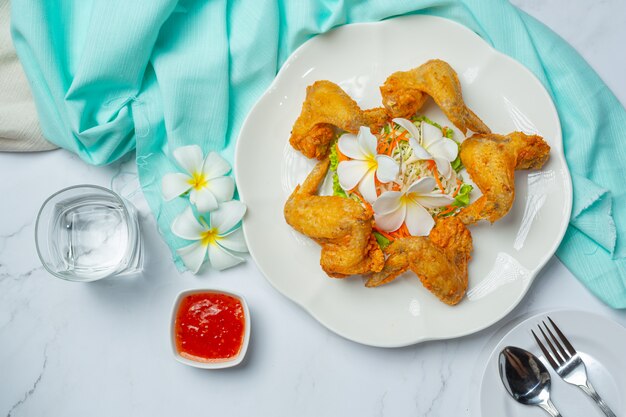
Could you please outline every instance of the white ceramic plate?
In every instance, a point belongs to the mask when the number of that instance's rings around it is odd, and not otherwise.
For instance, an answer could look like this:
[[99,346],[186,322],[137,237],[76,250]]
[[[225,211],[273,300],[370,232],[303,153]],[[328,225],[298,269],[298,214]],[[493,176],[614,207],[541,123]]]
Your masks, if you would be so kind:
[[604,415],[594,402],[579,389],[562,381],[552,369],[534,341],[530,329],[537,330],[536,326],[548,315],[553,319],[582,357],[586,365],[589,378],[598,392],[617,415],[623,415],[626,410],[623,395],[623,389],[626,385],[626,359],[623,354],[623,349],[626,344],[626,329],[618,324],[598,315],[582,311],[561,310],[536,315],[527,319],[515,327],[503,337],[493,350],[486,365],[480,388],[480,409],[474,415],[486,417],[542,417],[548,415],[538,407],[526,406],[518,403],[509,396],[501,382],[498,369],[498,355],[503,348],[510,345],[520,347],[530,351],[542,360],[551,373],[552,379],[551,399],[563,416],[574,416],[599,417]]
[[[325,326],[344,337],[368,345],[387,347],[405,346],[427,340],[452,338],[476,332],[496,322],[520,302],[537,273],[554,253],[567,227],[571,205],[571,184],[563,152],[559,120],[551,99],[538,80],[520,64],[493,49],[469,29],[446,19],[427,16],[409,16],[376,23],[348,25],[308,41],[289,58],[268,90],[251,111],[242,128],[236,149],[235,172],[241,198],[249,207],[243,227],[251,254],[265,276],[277,290],[303,307]],[[458,72],[466,102],[493,131],[505,133],[516,130],[541,134],[552,147],[551,159],[540,172],[519,172],[516,177],[517,197],[513,210],[495,225],[481,224],[472,228],[475,248],[469,270],[469,291],[465,300],[455,307],[446,306],[422,287],[418,279],[409,273],[387,285],[372,289],[365,288],[360,276],[341,280],[328,278],[319,267],[320,247],[292,230],[283,219],[283,205],[293,188],[304,179],[315,163],[292,149],[288,142],[291,128],[300,111],[307,86],[320,79],[327,79],[339,84],[364,108],[381,106],[379,87],[390,73],[415,67],[433,58],[445,59]],[[421,113],[444,125],[452,126],[430,100]],[[463,137],[457,129],[455,138]]]

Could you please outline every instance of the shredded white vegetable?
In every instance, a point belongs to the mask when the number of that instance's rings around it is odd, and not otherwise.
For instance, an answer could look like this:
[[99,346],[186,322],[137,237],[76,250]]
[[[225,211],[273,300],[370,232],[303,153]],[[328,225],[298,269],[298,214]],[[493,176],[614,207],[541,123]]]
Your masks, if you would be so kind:
[[[431,161],[417,159],[414,155],[412,148],[407,140],[400,140],[392,152],[392,157],[400,166],[400,173],[395,183],[399,185],[401,189],[405,189],[419,179],[428,176],[432,177],[433,173],[429,168]],[[461,179],[453,169],[451,176],[447,179],[441,175],[438,176],[440,182],[444,188],[444,193],[451,196],[459,186],[457,183],[457,178]],[[393,183],[380,184],[381,192],[388,191],[393,189]],[[401,127],[396,125],[395,137],[400,136],[405,130]],[[434,215],[444,210],[444,208],[438,208],[434,209],[430,209],[429,212]],[[415,123],[419,128],[419,123],[426,123],[424,122]],[[416,138],[421,143],[421,138]]]

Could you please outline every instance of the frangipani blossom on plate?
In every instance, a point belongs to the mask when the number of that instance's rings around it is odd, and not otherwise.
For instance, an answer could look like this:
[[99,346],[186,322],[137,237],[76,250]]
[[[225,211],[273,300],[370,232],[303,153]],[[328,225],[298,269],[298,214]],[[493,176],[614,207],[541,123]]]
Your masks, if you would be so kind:
[[458,145],[452,140],[445,137],[440,129],[426,122],[421,122],[421,133],[412,121],[401,118],[396,118],[392,120],[409,132],[409,143],[413,151],[413,155],[418,159],[423,160],[434,160],[440,174],[449,179],[452,173],[451,163],[455,160],[458,154]]
[[162,193],[165,200],[169,201],[189,191],[189,201],[196,206],[199,212],[205,212],[217,209],[219,203],[233,199],[235,184],[233,178],[224,175],[229,173],[231,168],[228,162],[214,152],[210,152],[204,160],[200,146],[190,145],[177,148],[173,151],[173,155],[178,164],[187,173],[170,173],[163,176],[162,183]]
[[220,204],[218,209],[208,214],[208,222],[201,216],[199,222],[194,214],[192,208],[188,207],[173,221],[171,229],[174,234],[182,239],[191,240],[196,242],[176,250],[183,262],[194,274],[198,272],[205,259],[207,252],[210,263],[214,269],[223,270],[245,261],[231,252],[248,252],[241,228],[235,228],[246,212],[246,206],[239,201],[233,200]]
[[376,225],[381,229],[388,232],[392,232],[398,229],[405,223],[411,235],[416,236],[427,236],[430,232],[435,223],[431,214],[426,210],[449,205],[455,200],[448,195],[433,191],[437,182],[431,177],[423,177],[412,184],[404,191],[386,191],[372,204]]
[[375,178],[382,183],[386,183],[395,180],[399,172],[399,166],[394,159],[386,155],[377,155],[377,139],[367,127],[360,127],[358,135],[344,134],[339,138],[338,145],[340,152],[352,160],[343,161],[338,164],[337,171],[339,182],[342,188],[347,191],[351,190],[358,186],[358,192],[369,202],[373,202],[377,197]]

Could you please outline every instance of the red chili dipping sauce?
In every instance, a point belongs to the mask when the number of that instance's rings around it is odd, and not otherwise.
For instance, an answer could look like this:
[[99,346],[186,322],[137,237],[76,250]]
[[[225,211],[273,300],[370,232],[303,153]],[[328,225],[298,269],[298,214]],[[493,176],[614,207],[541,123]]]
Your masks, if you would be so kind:
[[245,325],[245,318],[243,304],[236,298],[225,294],[208,292],[187,295],[180,302],[176,316],[175,331],[176,347],[180,355],[188,359],[203,362],[221,361],[230,359],[237,356],[243,344]]

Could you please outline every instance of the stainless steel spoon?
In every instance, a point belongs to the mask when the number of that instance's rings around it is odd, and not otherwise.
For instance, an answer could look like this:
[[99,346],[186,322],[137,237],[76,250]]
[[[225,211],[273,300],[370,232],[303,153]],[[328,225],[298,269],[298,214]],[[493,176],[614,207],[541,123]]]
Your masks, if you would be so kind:
[[523,349],[516,347],[508,346],[501,351],[499,357],[499,368],[500,376],[505,387],[509,394],[517,401],[526,405],[533,405],[541,407],[553,417],[560,417],[562,416],[550,400],[550,392],[551,378],[549,372],[540,360],[533,354]]

